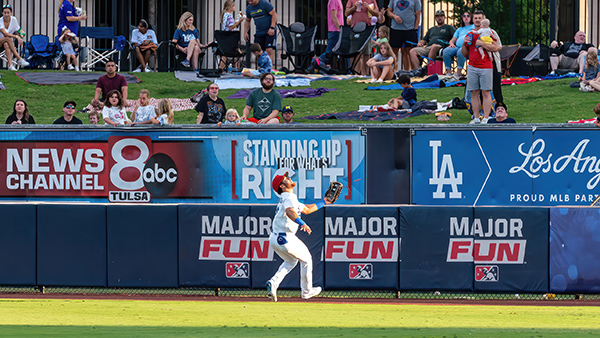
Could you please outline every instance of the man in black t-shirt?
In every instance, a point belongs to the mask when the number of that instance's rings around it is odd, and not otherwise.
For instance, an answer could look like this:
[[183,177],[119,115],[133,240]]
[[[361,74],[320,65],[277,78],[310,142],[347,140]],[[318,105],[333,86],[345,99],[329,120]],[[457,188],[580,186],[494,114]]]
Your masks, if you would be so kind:
[[222,99],[218,97],[219,88],[217,84],[212,83],[207,87],[208,94],[203,96],[198,103],[195,108],[198,113],[197,124],[216,124],[223,121],[225,117],[226,109],[225,103]]
[[579,74],[583,73],[583,69],[585,65],[585,58],[589,49],[590,48],[595,46],[590,43],[585,43],[586,36],[583,31],[579,31],[575,34],[573,42],[568,41],[561,45],[556,41],[553,41],[550,45],[550,63],[552,71],[551,74],[555,74],[556,69],[578,69]]
[[53,124],[82,124],[82,121],[76,117],[75,118],[74,114],[76,106],[76,103],[73,101],[70,100],[65,102],[63,109],[64,115],[53,122]]

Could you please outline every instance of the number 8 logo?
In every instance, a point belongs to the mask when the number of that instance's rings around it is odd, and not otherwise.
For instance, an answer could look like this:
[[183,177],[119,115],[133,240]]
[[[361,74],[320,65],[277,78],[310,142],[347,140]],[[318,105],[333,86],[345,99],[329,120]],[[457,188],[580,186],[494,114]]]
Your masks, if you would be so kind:
[[[113,160],[117,163],[110,169],[110,178],[113,185],[118,188],[124,190],[137,190],[143,188],[144,186],[142,178],[142,172],[145,162],[148,158],[149,154],[149,150],[146,144],[138,139],[128,138],[117,141],[113,146],[111,153]],[[138,158],[134,160],[130,160],[123,158],[122,151],[126,146],[132,146],[137,148],[141,152]],[[122,170],[126,168],[135,168],[139,173],[139,175],[135,181],[126,181],[122,179],[120,175]]]

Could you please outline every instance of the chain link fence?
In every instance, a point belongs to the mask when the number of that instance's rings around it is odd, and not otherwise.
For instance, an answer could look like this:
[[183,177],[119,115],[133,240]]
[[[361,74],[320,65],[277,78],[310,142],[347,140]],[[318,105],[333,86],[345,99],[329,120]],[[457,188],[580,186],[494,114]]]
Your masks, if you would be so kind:
[[[317,297],[327,299],[345,299],[380,300],[384,299],[423,300],[470,300],[474,301],[489,300],[504,300],[508,301],[523,300],[546,300],[559,301],[563,300],[594,301],[600,301],[600,294],[565,294],[543,293],[483,293],[448,291],[413,291],[379,290],[325,290]],[[89,287],[20,287],[0,286],[0,299],[2,294],[19,294],[28,295],[35,294],[58,295],[88,295],[121,296],[125,297],[132,296],[167,296],[175,298],[180,297],[205,297],[210,296],[225,297],[244,297],[253,298],[266,296],[266,290],[260,289],[232,288],[111,288]],[[278,298],[300,297],[300,290],[281,290],[277,292]]]

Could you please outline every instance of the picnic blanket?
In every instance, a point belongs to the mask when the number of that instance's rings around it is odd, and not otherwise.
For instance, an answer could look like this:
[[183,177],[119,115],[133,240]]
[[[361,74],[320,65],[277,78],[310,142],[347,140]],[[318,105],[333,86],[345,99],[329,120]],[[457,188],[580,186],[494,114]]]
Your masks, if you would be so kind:
[[[441,88],[455,86],[462,86],[466,85],[466,80],[460,80],[456,81],[450,80],[449,81],[447,77],[441,78],[436,73],[418,82],[411,82],[413,88],[418,89],[428,89]],[[370,86],[365,89],[369,90],[401,90],[403,89],[400,84],[396,83],[394,84],[378,86]]]
[[[217,77],[213,77],[197,76],[195,72],[191,71],[175,71],[174,76],[178,79],[187,82],[208,82],[208,81],[217,83],[221,89],[244,89],[257,88],[261,87],[259,78],[251,78],[245,77],[237,73],[224,73]],[[310,81],[329,80],[348,80],[358,77],[354,75],[332,75],[310,74],[289,74],[285,75],[275,75],[276,79],[275,86],[281,87],[284,86],[310,86]]]
[[[171,103],[174,111],[180,111],[187,110],[195,108],[196,104],[189,99],[184,99],[170,98],[168,99]],[[158,103],[160,99],[150,98],[149,101],[149,105],[154,106],[152,107],[158,108]],[[135,107],[137,100],[127,100],[130,108]],[[83,110],[87,109],[90,112],[93,108],[91,104],[88,104]]]
[[[319,97],[323,95],[324,93],[337,90],[337,88],[327,88],[322,87],[314,89],[312,88],[300,89],[277,89],[276,91],[280,94],[282,98],[310,98]],[[251,90],[244,89],[240,90],[234,94],[230,95],[227,99],[247,99],[251,91]]]
[[587,124],[592,123],[592,124],[596,122],[597,118],[590,118],[592,119],[588,119],[572,120],[566,122],[569,123],[576,123]]
[[[100,76],[106,75],[105,73],[97,72],[75,72],[53,71],[47,71],[45,72],[17,72],[16,75],[27,82],[40,85],[71,84],[96,84]],[[118,73],[125,77],[128,83],[139,83],[141,82],[138,77],[127,73]]]
[[379,121],[399,120],[424,114],[430,113],[434,113],[438,107],[438,103],[435,101],[418,101],[411,109],[393,110],[386,109],[380,106],[369,110],[359,111],[354,111],[335,113],[317,115],[302,117],[303,119],[316,120],[336,119],[345,120],[356,120]]

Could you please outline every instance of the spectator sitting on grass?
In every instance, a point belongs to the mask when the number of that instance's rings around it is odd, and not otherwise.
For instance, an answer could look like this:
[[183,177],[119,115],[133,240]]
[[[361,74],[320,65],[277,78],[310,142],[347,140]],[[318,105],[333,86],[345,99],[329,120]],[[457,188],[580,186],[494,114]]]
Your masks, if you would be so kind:
[[152,118],[156,117],[156,110],[153,106],[149,105],[149,97],[150,95],[148,90],[142,89],[139,93],[139,97],[134,110],[132,113],[131,118],[134,124],[153,124]]
[[293,118],[295,113],[290,105],[287,105],[282,108],[282,114],[281,112],[283,122],[281,123],[286,124],[295,124],[299,122],[293,122]]
[[498,102],[495,106],[495,118],[490,118],[487,122],[493,124],[498,123],[516,123],[516,121],[512,118],[507,117],[507,106],[502,102]]
[[15,101],[13,109],[13,114],[9,115],[5,123],[6,124],[35,124],[34,118],[29,113],[28,106],[24,100],[19,99]]
[[416,90],[412,87],[410,78],[406,73],[398,78],[398,83],[402,86],[403,90],[400,97],[390,99],[387,104],[391,107],[397,109],[409,109],[416,103],[417,99],[417,95]]
[[[600,87],[599,79],[600,73],[600,67],[596,48],[592,47],[588,49],[585,65],[583,71],[582,77],[579,77],[580,85],[580,90],[583,92],[592,92]],[[592,87],[593,82],[597,83]]]
[[127,115],[124,105],[123,100],[121,93],[117,90],[113,90],[108,93],[104,108],[103,107],[102,113],[105,123],[113,126],[126,125],[131,125],[131,122]]
[[227,110],[225,122],[220,122],[216,125],[219,127],[224,126],[239,126],[241,122],[240,119],[239,112],[238,114],[237,110],[232,108],[232,109]]
[[598,103],[594,108],[594,112],[597,116],[597,117],[594,123],[598,127],[600,127],[600,103]]
[[64,115],[53,122],[53,124],[83,124],[81,120],[74,116],[76,105],[77,104],[73,101],[69,100],[64,103],[63,107],[63,111]]
[[242,72],[242,75],[248,77],[260,76],[262,74],[271,73],[272,69],[272,63],[271,59],[266,51],[263,51],[261,47],[258,43],[250,44],[250,52],[256,57],[257,61],[257,70],[253,70],[247,69]]
[[[246,105],[243,111],[242,121],[246,120],[260,124],[276,124],[280,123],[278,115],[282,105],[281,95],[275,90],[273,88],[275,81],[274,75],[270,73],[266,73],[261,75],[261,84],[262,88],[258,88],[251,91],[247,100]],[[253,118],[248,118],[249,114],[253,109]]]

